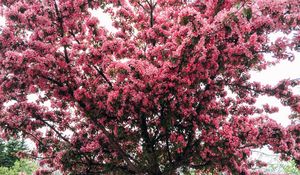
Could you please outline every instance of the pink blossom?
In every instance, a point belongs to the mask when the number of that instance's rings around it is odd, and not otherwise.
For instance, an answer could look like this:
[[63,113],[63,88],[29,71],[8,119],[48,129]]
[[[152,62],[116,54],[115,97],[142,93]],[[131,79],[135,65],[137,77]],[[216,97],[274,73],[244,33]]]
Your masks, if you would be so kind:
[[[31,156],[41,158],[41,163],[48,170],[38,170],[36,174],[44,174],[59,170],[66,174],[171,174],[182,168],[195,168],[203,174],[214,171],[230,174],[251,174],[255,163],[248,160],[252,149],[267,146],[285,160],[294,159],[299,165],[300,159],[299,129],[300,97],[291,89],[299,83],[289,80],[283,80],[274,85],[267,85],[251,81],[251,71],[258,71],[268,69],[270,65],[275,65],[286,59],[293,61],[292,51],[298,52],[299,39],[298,32],[293,38],[275,37],[275,42],[270,42],[269,34],[276,32],[290,34],[299,29],[299,1],[286,0],[282,1],[197,0],[189,1],[161,0],[130,1],[120,0],[97,1],[93,0],[68,0],[42,1],[4,0],[0,3],[6,22],[0,30],[0,135],[4,137],[20,137],[32,140],[35,144],[36,148]],[[267,116],[272,113],[278,112],[279,108],[270,104],[258,105],[255,101],[261,96],[274,97],[285,106],[291,108],[291,114],[286,114],[294,121],[286,128]],[[115,30],[103,27],[104,18],[90,14],[99,10],[109,15]],[[28,95],[37,94],[35,102],[29,102]],[[272,55],[272,60],[266,58],[265,53]]]

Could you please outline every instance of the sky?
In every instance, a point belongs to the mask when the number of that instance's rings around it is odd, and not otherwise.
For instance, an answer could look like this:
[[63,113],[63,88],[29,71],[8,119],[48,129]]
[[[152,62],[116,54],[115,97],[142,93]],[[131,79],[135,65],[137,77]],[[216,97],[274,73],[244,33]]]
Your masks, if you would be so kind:
[[[294,52],[293,53],[295,56],[295,60],[291,62],[292,61],[284,60],[282,61],[278,64],[274,66],[270,66],[265,70],[259,72],[257,71],[251,71],[251,81],[255,81],[260,82],[264,84],[276,85],[280,80],[285,79],[295,79],[300,78],[300,53]],[[283,125],[284,126],[286,126],[290,124],[290,120],[287,118],[291,111],[288,107],[285,107],[281,105],[279,100],[274,97],[270,97],[262,96],[264,97],[259,97],[257,100],[257,105],[260,105],[268,103],[275,106],[279,107],[279,112],[277,113],[272,114],[271,117],[272,118]],[[282,33],[274,33],[269,36],[270,38],[270,42],[274,42],[275,39],[282,36],[286,36]],[[300,86],[297,86],[293,89],[295,94],[300,94]],[[294,35],[292,34],[286,37],[290,38]],[[269,55],[265,55],[266,58],[270,57]]]

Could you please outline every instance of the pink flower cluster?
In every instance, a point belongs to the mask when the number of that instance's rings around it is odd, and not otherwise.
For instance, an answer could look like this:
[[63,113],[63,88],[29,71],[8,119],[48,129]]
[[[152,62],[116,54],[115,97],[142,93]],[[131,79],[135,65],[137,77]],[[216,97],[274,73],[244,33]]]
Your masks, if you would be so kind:
[[[299,51],[300,36],[297,32],[293,38],[278,37],[273,43],[269,42],[269,34],[275,32],[290,34],[299,29],[300,21],[299,14],[300,4],[299,0],[272,1],[226,0],[200,0],[186,1],[164,0],[107,0],[103,1],[93,0],[26,0],[1,0],[0,7],[7,22],[0,30],[0,135],[5,138],[10,136],[28,138],[35,142],[36,148],[31,157],[42,157],[41,165],[50,169],[38,170],[36,174],[45,174],[58,169],[65,174],[173,174],[180,169],[194,168],[204,173],[211,172],[223,172],[229,174],[259,174],[252,167],[266,165],[262,162],[250,162],[251,149],[267,146],[285,160],[293,158],[299,167],[300,161],[299,123],[300,103],[300,96],[294,93],[292,88],[300,84],[296,81],[284,80],[273,86],[251,81],[251,71],[267,69],[269,65],[277,64],[286,59],[293,61],[292,51]],[[294,122],[289,126],[283,127],[267,115],[278,112],[280,108],[267,104],[257,106],[256,101],[259,96],[269,96],[277,98],[281,104],[290,108],[292,112],[290,117]],[[92,16],[91,11],[101,9],[111,17],[114,31],[100,26],[104,18]],[[272,60],[264,58],[266,53],[272,55]],[[35,93],[36,101],[27,100]]]

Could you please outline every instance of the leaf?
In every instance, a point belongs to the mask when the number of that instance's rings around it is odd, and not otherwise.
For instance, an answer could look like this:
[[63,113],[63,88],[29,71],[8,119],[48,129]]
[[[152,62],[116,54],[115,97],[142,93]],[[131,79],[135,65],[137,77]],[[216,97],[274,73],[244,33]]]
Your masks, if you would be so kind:
[[252,17],[252,9],[250,8],[245,8],[244,10],[243,8],[243,12],[244,18],[245,16],[247,20],[248,20],[249,22]]
[[225,28],[227,34],[228,32],[228,34],[232,32],[232,30],[230,26],[226,25]]
[[181,25],[187,25],[189,22],[189,16],[183,16],[180,22]]
[[216,16],[218,13],[219,12],[221,11],[221,8],[224,2],[224,0],[218,0],[218,2],[215,8],[214,16]]

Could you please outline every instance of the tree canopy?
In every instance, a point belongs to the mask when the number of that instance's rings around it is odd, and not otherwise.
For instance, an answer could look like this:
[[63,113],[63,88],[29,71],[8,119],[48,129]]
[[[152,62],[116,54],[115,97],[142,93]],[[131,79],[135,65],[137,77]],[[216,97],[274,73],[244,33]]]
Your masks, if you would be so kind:
[[[251,149],[267,146],[275,152],[281,154],[282,159],[293,159],[299,167],[300,161],[300,96],[293,93],[292,87],[298,85],[297,81],[286,79],[273,86],[252,81],[249,71],[261,71],[283,60],[293,60],[292,51],[299,51],[300,43],[300,0],[294,0],[152,0],[0,0],[0,8],[7,21],[0,31],[0,124],[2,137],[19,136],[31,139],[36,145],[36,151],[33,155],[41,157],[41,163],[48,167],[47,171],[58,169],[66,174],[104,174],[108,173],[131,174],[171,174],[191,168],[205,172],[212,170],[229,174],[256,174],[251,167],[255,164],[249,160]],[[277,98],[284,106],[290,107],[291,111],[290,118],[295,120],[290,126],[284,127],[269,117],[270,113],[278,112],[278,108],[268,104],[261,106],[254,104],[259,96],[269,96]],[[101,10],[105,13],[110,14],[115,33],[103,27],[102,16],[92,16],[92,10]],[[273,32],[294,33],[293,38],[279,37],[271,43],[268,35]],[[33,102],[27,100],[30,94],[35,94],[37,99]],[[272,59],[266,59],[265,54],[272,55]]]

